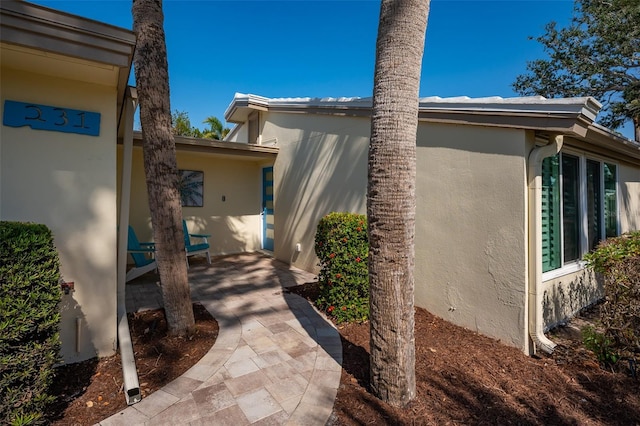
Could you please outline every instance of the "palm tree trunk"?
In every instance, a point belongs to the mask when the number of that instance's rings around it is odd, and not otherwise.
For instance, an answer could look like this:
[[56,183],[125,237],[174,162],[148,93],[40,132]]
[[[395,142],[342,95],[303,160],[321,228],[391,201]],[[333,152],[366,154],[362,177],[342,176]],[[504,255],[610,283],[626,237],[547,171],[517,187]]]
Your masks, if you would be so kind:
[[137,38],[135,57],[135,74],[140,107],[140,117],[142,129],[144,164],[153,232],[156,249],[156,256],[165,307],[165,312],[170,333],[181,335],[191,333],[194,329],[194,318],[188,281],[182,225],[182,213],[178,182],[175,141],[171,129],[171,117],[167,55],[163,25],[162,0],[133,0],[133,14],[134,28]]
[[367,212],[369,223],[369,264],[371,325],[371,386],[375,395],[395,406],[404,405],[415,398],[414,280],[413,274],[415,259],[414,239],[415,227],[416,137],[418,120],[418,100],[421,66],[430,0],[382,0],[376,51],[376,60],[369,160]]

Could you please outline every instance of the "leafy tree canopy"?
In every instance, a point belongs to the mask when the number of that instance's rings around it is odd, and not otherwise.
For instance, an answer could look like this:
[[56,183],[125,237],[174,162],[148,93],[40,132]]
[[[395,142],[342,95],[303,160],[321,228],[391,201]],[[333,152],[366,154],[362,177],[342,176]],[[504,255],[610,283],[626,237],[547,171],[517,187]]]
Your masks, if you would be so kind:
[[558,29],[554,21],[546,25],[546,34],[536,38],[544,47],[549,59],[538,59],[527,64],[528,73],[518,76],[512,87],[521,95],[541,95],[548,98],[559,97],[593,96],[603,103],[603,114],[600,121],[605,126],[616,129],[629,119],[633,120],[635,131],[635,139],[640,141],[640,0],[576,0],[572,21],[567,28]]
[[209,116],[203,123],[209,125],[209,128],[204,130],[202,137],[207,138],[221,140],[229,133],[230,129],[223,126],[222,122],[218,118],[213,116]]
[[172,114],[172,130],[174,135],[221,140],[229,133],[230,129],[223,126],[222,122],[217,118],[213,116],[208,117],[203,123],[208,124],[210,127],[203,130],[191,125],[190,119],[187,112],[175,110]]
[[187,112],[175,110],[172,114],[172,130],[174,135],[181,136],[196,136],[196,134],[200,132],[197,128],[191,126],[191,123]]

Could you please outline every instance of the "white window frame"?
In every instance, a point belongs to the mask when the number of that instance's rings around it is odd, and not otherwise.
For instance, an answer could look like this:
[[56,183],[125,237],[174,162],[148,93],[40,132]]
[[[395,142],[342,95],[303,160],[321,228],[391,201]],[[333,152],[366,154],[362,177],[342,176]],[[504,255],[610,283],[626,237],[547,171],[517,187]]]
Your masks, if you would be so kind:
[[[620,210],[619,205],[620,192],[619,179],[620,167],[618,163],[601,156],[570,149],[563,149],[560,154],[567,154],[578,158],[578,177],[579,211],[581,227],[579,231],[579,240],[580,254],[577,260],[565,263],[564,258],[564,212],[563,203],[561,205],[560,236],[561,245],[560,249],[561,267],[542,273],[542,280],[546,281],[577,272],[585,268],[585,263],[581,258],[589,251],[588,232],[588,220],[587,213],[588,209],[587,190],[587,160],[592,160],[600,163],[600,185],[601,199],[600,201],[602,212],[600,219],[601,239],[606,238],[606,227],[604,210],[605,206],[604,197],[604,163],[615,165],[616,169],[616,178],[615,182],[616,190],[616,233],[620,235]],[[559,179],[561,204],[564,200],[562,196],[564,192],[562,177]],[[560,161],[560,177],[563,173],[562,166],[562,161]]]

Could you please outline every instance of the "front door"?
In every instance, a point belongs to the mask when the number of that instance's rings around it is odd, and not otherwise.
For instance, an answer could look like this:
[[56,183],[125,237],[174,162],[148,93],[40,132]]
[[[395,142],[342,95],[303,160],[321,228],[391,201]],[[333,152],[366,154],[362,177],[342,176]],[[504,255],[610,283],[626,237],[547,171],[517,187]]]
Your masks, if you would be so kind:
[[273,185],[273,167],[264,167],[262,173],[262,209],[262,248],[266,250],[273,251],[274,249],[274,208]]

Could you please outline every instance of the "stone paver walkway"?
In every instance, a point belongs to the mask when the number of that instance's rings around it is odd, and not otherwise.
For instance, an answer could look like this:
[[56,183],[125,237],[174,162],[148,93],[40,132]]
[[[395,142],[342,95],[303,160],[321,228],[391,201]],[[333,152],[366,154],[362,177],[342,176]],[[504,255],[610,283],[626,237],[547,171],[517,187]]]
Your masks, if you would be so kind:
[[[341,375],[342,349],[338,331],[302,297],[284,292],[283,288],[312,281],[315,276],[258,253],[227,256],[214,259],[211,266],[203,262],[192,262],[189,275],[193,300],[202,303],[218,322],[220,331],[214,346],[200,361],[180,377],[136,404],[102,421],[103,426],[144,424],[151,425],[324,425],[331,414]],[[127,310],[132,311],[158,308],[162,302],[159,286],[142,277],[127,285]]]

